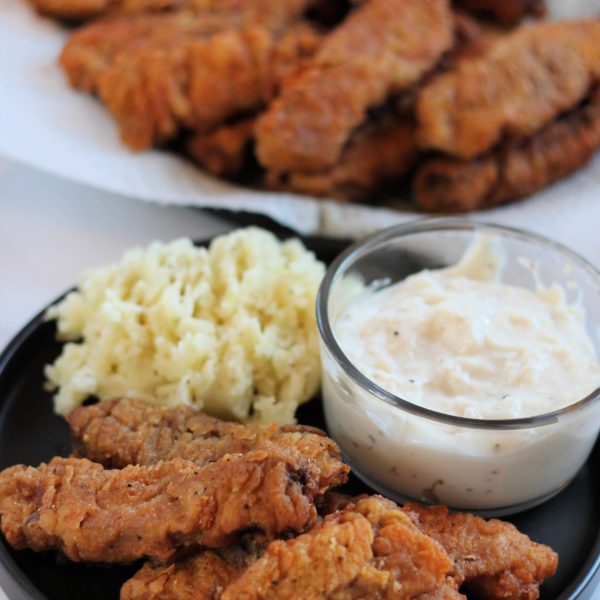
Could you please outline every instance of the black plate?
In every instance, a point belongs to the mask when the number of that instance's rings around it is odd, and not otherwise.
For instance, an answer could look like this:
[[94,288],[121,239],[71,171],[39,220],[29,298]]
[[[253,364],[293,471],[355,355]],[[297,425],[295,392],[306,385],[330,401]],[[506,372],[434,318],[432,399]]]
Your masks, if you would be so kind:
[[[19,463],[36,465],[56,455],[67,455],[70,449],[68,429],[64,420],[53,413],[51,395],[43,390],[43,367],[58,356],[62,347],[55,339],[55,326],[53,322],[45,322],[41,313],[31,321],[11,342],[0,358],[0,469]],[[588,462],[570,486],[546,504],[508,519],[535,540],[552,546],[560,555],[558,573],[542,587],[542,600],[590,599],[600,576],[600,488],[597,484],[600,474],[600,444],[597,445]],[[0,535],[0,584],[11,600],[117,600],[121,584],[136,571],[138,564],[124,567],[102,567],[72,564],[58,564],[55,555],[41,555],[28,551],[14,552]],[[349,242],[321,238],[305,238],[306,245],[328,264]],[[320,399],[316,399],[299,410],[299,422],[325,427]],[[359,480],[352,479],[349,486],[353,493],[369,491]]]

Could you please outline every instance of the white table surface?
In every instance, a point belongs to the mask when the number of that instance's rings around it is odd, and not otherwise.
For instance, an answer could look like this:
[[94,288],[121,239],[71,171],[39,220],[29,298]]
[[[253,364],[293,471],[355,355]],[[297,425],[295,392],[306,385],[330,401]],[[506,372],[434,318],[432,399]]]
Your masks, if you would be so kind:
[[[196,210],[147,204],[86,187],[5,160],[0,157],[0,349],[4,346],[30,318],[66,289],[72,286],[83,269],[117,260],[126,248],[156,239],[167,240],[180,236],[199,238],[212,236],[231,228],[226,222]],[[593,600],[600,600],[600,591],[596,590]],[[6,600],[6,596],[0,589],[0,600]]]

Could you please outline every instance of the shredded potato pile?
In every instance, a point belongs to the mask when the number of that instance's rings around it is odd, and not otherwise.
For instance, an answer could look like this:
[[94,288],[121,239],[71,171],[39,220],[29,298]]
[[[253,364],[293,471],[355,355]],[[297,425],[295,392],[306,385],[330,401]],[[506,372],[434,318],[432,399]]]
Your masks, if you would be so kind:
[[325,267],[297,240],[281,242],[269,232],[250,227],[215,239],[209,249],[195,247],[188,238],[166,244],[155,242],[148,247],[129,250],[118,264],[93,270],[83,275],[76,290],[47,312],[48,318],[57,319],[59,338],[70,341],[54,363],[46,367],[46,375],[55,393],[55,410],[64,415],[92,395],[103,399],[117,396],[134,397],[162,405],[186,404],[224,418],[283,423],[293,422],[297,406],[314,396],[320,384],[320,367],[314,302]]

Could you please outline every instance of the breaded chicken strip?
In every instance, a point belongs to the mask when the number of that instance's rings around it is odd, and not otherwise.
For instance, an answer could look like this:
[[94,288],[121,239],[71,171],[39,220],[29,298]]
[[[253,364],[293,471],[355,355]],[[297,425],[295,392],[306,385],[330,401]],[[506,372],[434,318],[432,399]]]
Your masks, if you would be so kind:
[[[386,107],[369,116],[366,122],[355,131],[345,145],[338,163],[324,170],[309,172],[296,171],[287,173],[268,171],[265,178],[266,187],[278,190],[285,190],[332,198],[342,201],[368,201],[383,195],[416,165],[421,153],[416,142],[416,128],[414,116],[415,88],[397,98]],[[453,13],[454,42],[452,50],[446,54],[435,70],[447,69],[464,55],[472,55],[479,50],[479,45],[482,35],[478,24],[466,14]]]
[[78,29],[70,36],[61,53],[59,61],[73,87],[90,92],[98,92],[99,77],[110,68],[118,54],[129,47],[134,48],[144,44],[159,48],[179,39],[189,39],[206,37],[224,29],[223,20],[196,16],[188,12],[180,12],[172,14],[155,14],[101,19]]
[[332,198],[342,201],[355,201],[368,200],[383,190],[393,182],[397,181],[415,165],[419,156],[419,149],[416,143],[414,119],[410,116],[386,113],[370,121],[353,135],[344,149],[338,163],[326,171],[310,173],[295,172],[285,174],[267,173],[266,184],[268,188],[279,190],[288,190],[301,193]]
[[273,101],[257,123],[257,155],[260,163],[267,169],[279,172],[324,170],[338,162],[345,144],[356,127],[365,121],[367,109],[383,103],[390,95],[400,93],[411,86],[436,64],[440,57],[453,44],[453,21],[447,0],[367,0],[354,11],[326,38],[319,51],[300,74],[283,85],[281,95]]
[[[253,158],[254,134],[256,116],[248,116],[232,123],[227,123],[211,131],[193,133],[186,140],[185,147],[188,154],[194,161],[216,176],[237,177],[248,164],[254,164]],[[275,95],[281,82],[292,75],[302,64],[316,52],[321,42],[321,36],[313,29],[301,24],[293,28],[280,38],[275,48],[272,64],[273,68],[271,75],[272,88],[269,92],[271,96]]]
[[257,560],[257,554],[245,551],[239,547],[235,546],[222,550],[207,550],[165,566],[157,566],[147,563],[130,579],[121,587],[120,600],[215,600],[221,597],[223,589],[242,574],[249,564]]
[[[312,501],[336,481],[311,478],[306,460],[295,454],[271,448],[267,450],[255,450],[242,455],[227,455],[218,461],[202,467],[190,461],[176,459],[148,467],[130,466],[120,470],[108,470],[86,459],[56,458],[38,468],[15,466],[0,472],[0,526],[9,544],[16,549],[30,548],[36,551],[58,550],[71,560],[110,563],[126,563],[145,556],[158,560],[168,560],[180,549],[198,546],[220,548],[233,544],[239,534],[250,528],[271,536],[293,531],[303,531],[315,522],[317,512]],[[340,479],[346,475],[340,464]]]
[[349,505],[343,510],[330,515],[307,533],[287,542],[277,541],[270,544],[264,556],[247,568],[243,574],[226,588],[222,595],[222,600],[284,599],[330,599],[341,600],[358,598],[406,600],[435,589],[443,580],[452,563],[439,545],[415,527],[408,516],[391,502],[380,497],[368,497]]
[[506,25],[515,25],[528,16],[543,17],[546,11],[545,0],[455,0],[456,5],[462,9],[493,18]]
[[565,115],[519,145],[493,151],[479,159],[470,161],[448,158],[435,158],[425,162],[419,169],[414,181],[414,195],[420,206],[428,212],[464,212],[490,207],[526,196],[575,171],[590,161],[595,151],[600,148],[600,94],[596,93],[589,102]]
[[[278,35],[261,26],[251,26],[204,35],[205,22],[201,19],[197,21],[187,15],[169,15],[159,19],[147,16],[135,18],[140,33],[139,37],[127,40],[122,23],[116,20],[114,31],[109,22],[92,24],[72,39],[63,52],[61,62],[74,84],[85,89],[95,90],[119,123],[123,141],[133,148],[139,150],[171,140],[183,129],[209,131],[238,115],[259,110],[272,97],[276,82],[308,55],[312,55],[320,40],[320,35],[307,25],[300,23]],[[145,25],[151,21],[150,31]]]
[[338,445],[320,430],[312,427],[291,425],[280,427],[275,426],[245,425],[223,421],[185,407],[168,408],[153,406],[131,399],[105,400],[95,405],[78,407],[66,417],[72,432],[74,450],[76,454],[107,466],[118,468],[133,464],[146,466],[177,458],[193,461],[198,467],[217,461],[227,454],[244,454],[260,448],[268,448],[280,453],[285,453],[303,465],[308,478],[321,481],[321,493],[346,481],[349,469],[342,461]]
[[403,508],[407,513],[415,515],[418,519],[417,525],[423,532],[439,542],[454,561],[454,575],[468,596],[490,600],[536,600],[539,596],[539,584],[556,572],[558,556],[550,547],[532,542],[526,535],[519,532],[512,524],[494,519],[486,521],[471,514],[460,513],[450,514],[445,506],[426,507],[408,503]]
[[572,109],[586,97],[595,83],[600,80],[600,21],[582,21],[542,23],[524,27],[500,39],[480,58],[459,61],[455,69],[440,76],[422,89],[417,100],[418,139],[423,148],[440,150],[461,159],[471,159],[488,150],[506,138],[521,139],[528,137],[555,119],[559,114]]

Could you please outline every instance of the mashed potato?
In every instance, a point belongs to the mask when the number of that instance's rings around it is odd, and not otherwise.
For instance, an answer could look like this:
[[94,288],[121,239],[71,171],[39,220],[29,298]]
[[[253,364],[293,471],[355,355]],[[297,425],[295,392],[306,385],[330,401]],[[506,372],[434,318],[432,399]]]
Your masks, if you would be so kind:
[[45,369],[51,388],[56,389],[55,410],[64,415],[91,395],[103,399],[116,396],[134,397],[162,405],[185,404],[225,418],[284,423],[293,422],[297,406],[314,396],[320,384],[320,367],[314,302],[325,267],[297,240],[281,242],[270,233],[253,227],[216,238],[208,249],[195,247],[188,238],[166,244],[158,243],[126,252],[120,263],[83,274],[77,290],[48,311],[48,318],[57,319],[59,338],[74,341],[65,345],[59,358]]

